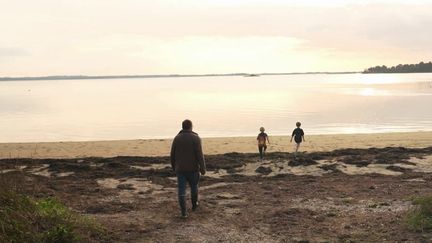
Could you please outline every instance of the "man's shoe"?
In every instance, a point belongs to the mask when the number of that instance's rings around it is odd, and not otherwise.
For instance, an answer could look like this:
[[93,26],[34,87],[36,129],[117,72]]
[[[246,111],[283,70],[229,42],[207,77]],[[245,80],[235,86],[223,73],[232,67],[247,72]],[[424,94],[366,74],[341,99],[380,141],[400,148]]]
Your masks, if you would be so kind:
[[192,211],[196,211],[199,205],[199,204],[197,201],[192,207]]
[[197,208],[199,203],[198,202],[198,193],[192,193],[191,195],[192,211],[195,211]]
[[183,214],[179,217],[182,219],[187,219],[188,218],[188,214]]

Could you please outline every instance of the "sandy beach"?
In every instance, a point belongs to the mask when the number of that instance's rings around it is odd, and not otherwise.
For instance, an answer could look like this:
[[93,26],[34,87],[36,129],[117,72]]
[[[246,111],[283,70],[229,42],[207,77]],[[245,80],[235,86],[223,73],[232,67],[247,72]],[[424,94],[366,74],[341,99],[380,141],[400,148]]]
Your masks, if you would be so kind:
[[208,172],[200,179],[200,208],[186,220],[180,219],[176,191],[176,176],[170,165],[169,153],[171,139],[147,140],[38,143],[0,143],[0,181],[20,186],[20,190],[38,197],[55,197],[76,212],[92,217],[106,229],[105,239],[94,238],[92,242],[422,242],[432,242],[432,234],[413,231],[406,224],[407,213],[415,207],[411,199],[432,194],[432,132],[413,133],[403,133],[307,136],[301,152],[297,158],[291,153],[293,148],[287,136],[270,136],[271,144],[264,160],[260,160],[257,154],[255,137],[217,138],[204,138],[203,142]]
[[[141,140],[134,140],[98,141],[74,142],[51,142],[29,143],[0,143],[0,158],[72,158],[95,157],[136,156],[167,156],[169,153],[172,139],[157,139]],[[306,136],[306,142],[302,144],[301,150],[309,152],[328,151],[346,148],[367,148],[400,147],[415,148],[432,146],[432,132],[418,132],[414,133],[388,133],[366,134],[318,135]],[[257,151],[255,137],[229,137],[227,138],[203,138],[203,147],[205,154],[211,155],[228,153],[232,152],[245,153],[252,153]],[[270,144],[268,148],[268,152],[292,152],[294,146],[289,141],[289,136],[270,136]]]

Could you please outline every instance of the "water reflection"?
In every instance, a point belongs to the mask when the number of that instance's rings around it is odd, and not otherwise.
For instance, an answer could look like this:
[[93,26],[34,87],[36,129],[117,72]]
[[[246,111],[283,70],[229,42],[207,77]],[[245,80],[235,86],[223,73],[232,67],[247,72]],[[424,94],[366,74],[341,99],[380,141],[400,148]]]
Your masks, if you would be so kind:
[[257,127],[264,126],[273,135],[281,135],[290,134],[296,120],[302,121],[308,134],[384,132],[432,130],[432,112],[429,106],[432,102],[432,74],[351,74],[349,75],[309,75],[263,76],[254,78],[230,77],[175,78],[108,80],[84,80],[0,82],[0,109],[2,134],[0,141],[5,142],[32,141],[89,140],[151,138],[171,137],[179,130],[179,122],[186,117],[194,120],[196,129],[203,136],[240,136],[255,135]]
[[359,91],[359,95],[364,96],[388,96],[392,94],[389,91],[381,90],[373,88],[364,88]]

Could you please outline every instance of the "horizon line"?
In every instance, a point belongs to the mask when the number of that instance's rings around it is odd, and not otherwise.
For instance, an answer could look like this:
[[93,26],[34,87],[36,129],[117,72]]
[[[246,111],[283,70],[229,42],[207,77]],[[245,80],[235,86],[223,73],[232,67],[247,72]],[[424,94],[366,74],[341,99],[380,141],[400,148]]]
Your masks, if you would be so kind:
[[0,77],[0,81],[15,81],[38,80],[53,80],[88,79],[109,79],[132,78],[158,78],[181,77],[197,77],[236,76],[248,76],[252,77],[256,76],[273,75],[295,75],[318,74],[348,74],[363,73],[360,71],[350,71],[334,72],[330,72],[324,71],[326,72],[275,72],[253,73],[242,72],[236,73],[207,74],[157,74],[121,75],[60,75],[38,76],[30,76],[12,77],[10,76]]

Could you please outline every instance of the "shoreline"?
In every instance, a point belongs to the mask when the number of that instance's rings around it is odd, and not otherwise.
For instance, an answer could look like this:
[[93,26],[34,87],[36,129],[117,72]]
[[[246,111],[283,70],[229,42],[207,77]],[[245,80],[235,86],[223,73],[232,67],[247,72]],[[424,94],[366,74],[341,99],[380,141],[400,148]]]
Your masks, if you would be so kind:
[[[96,157],[137,156],[141,157],[168,156],[169,154],[172,139],[137,139],[135,140],[86,141],[78,142],[37,142],[15,143],[0,143],[0,159],[17,158],[25,158],[44,159],[51,158],[56,159],[73,158]],[[432,146],[432,132],[404,132],[402,133],[387,133],[353,134],[313,135],[306,135],[306,142],[302,144],[300,151],[314,152],[348,148],[364,148],[403,147],[416,148]],[[241,153],[257,153],[255,137],[216,137],[214,138],[202,138],[204,154],[209,155],[222,154],[234,152]],[[270,142],[267,152],[293,152],[293,144],[289,142],[290,136],[270,136]]]

